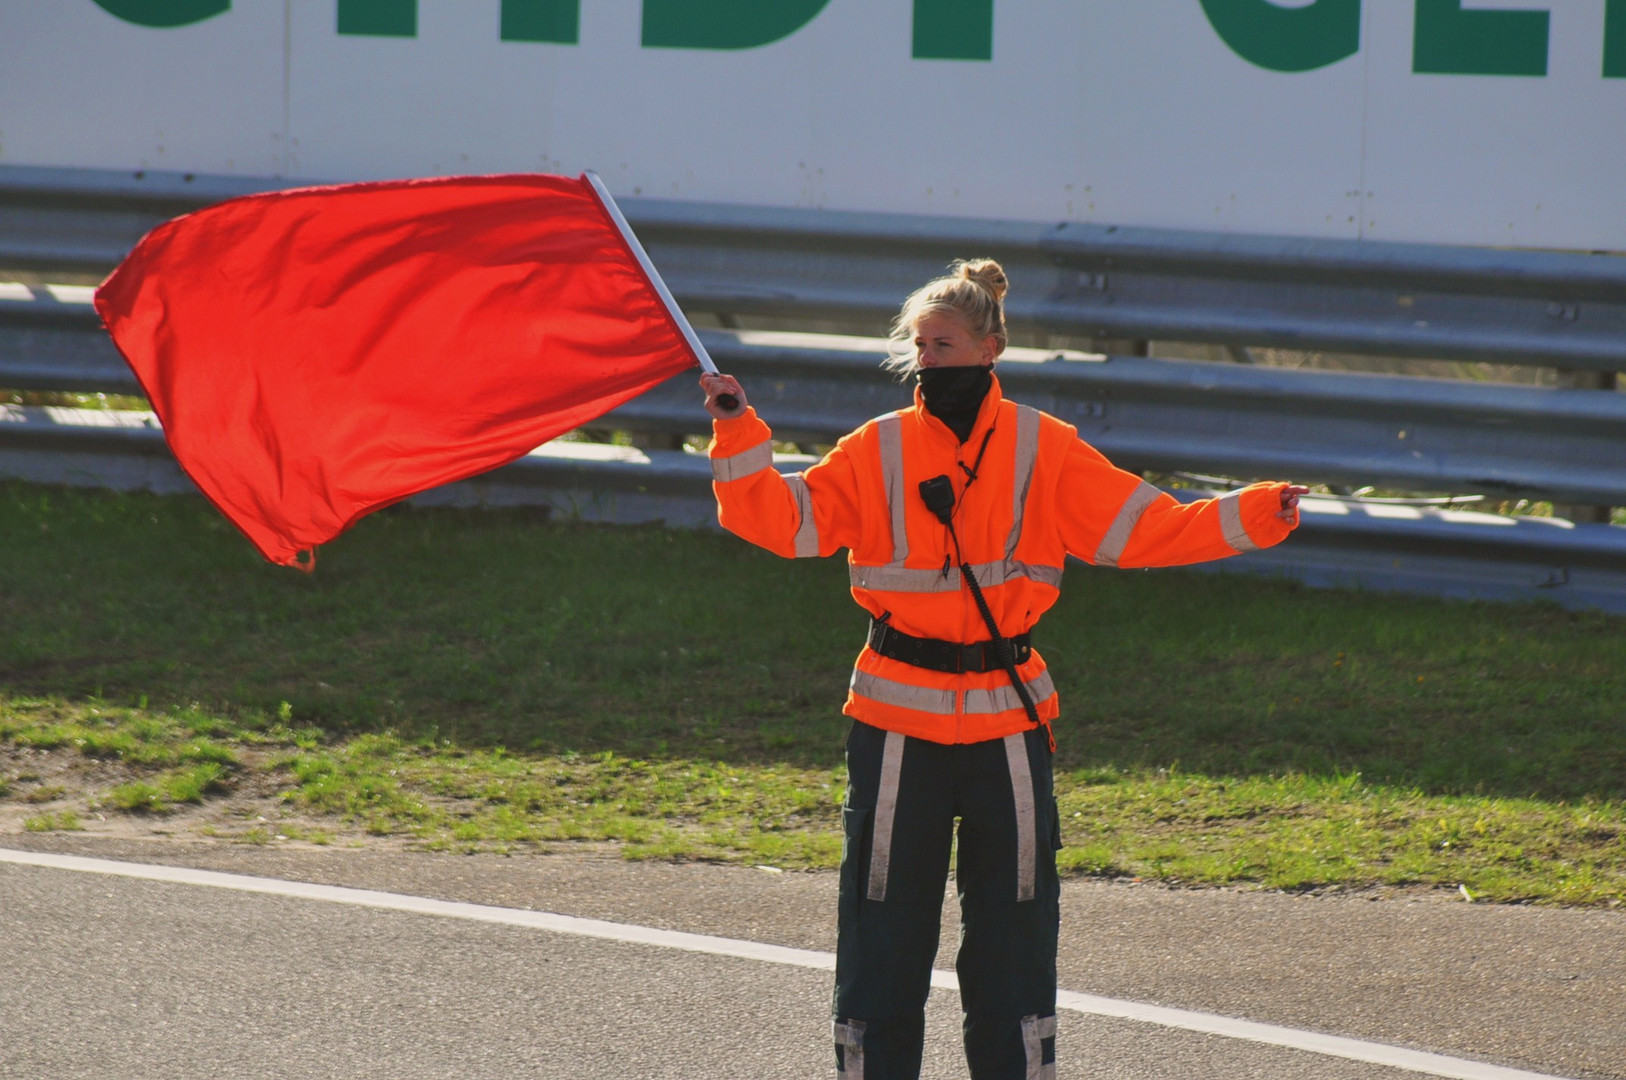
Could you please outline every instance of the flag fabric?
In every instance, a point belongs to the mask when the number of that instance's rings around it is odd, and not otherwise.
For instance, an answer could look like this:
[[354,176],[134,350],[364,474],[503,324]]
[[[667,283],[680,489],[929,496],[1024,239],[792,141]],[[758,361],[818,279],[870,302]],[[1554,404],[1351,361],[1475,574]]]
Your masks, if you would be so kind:
[[149,233],[95,293],[97,311],[152,402],[177,461],[200,489],[274,563],[293,565],[367,514],[413,494],[503,465],[695,364],[697,359],[587,178],[513,175],[370,183],[280,191],[231,200],[170,221]]

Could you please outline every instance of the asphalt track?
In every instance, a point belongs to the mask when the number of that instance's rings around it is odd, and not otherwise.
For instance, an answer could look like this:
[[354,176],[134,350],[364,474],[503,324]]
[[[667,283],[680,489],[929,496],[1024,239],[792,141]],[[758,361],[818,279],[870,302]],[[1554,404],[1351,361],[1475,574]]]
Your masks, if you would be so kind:
[[[301,851],[8,836],[6,842],[350,887],[348,892],[236,878],[197,884],[126,877],[177,875],[134,865],[29,866],[50,857],[0,852],[0,1077],[159,1076],[609,1076],[826,1077],[830,877],[705,866],[636,866],[605,858],[474,858],[371,851]],[[1428,899],[1318,900],[1261,893],[1185,892],[1075,882],[1064,893],[1063,987],[1118,1000],[1065,999],[1059,1055],[1062,1075],[1116,1077],[1509,1077],[1498,1065],[1553,1076],[1620,1077],[1626,1060],[1626,915],[1477,905]],[[954,993],[933,993],[926,1076],[961,1078]],[[1280,1028],[1241,1028],[1229,1017],[1305,1031],[1351,1039],[1328,1054],[1261,1043]],[[1457,1059],[1411,1058],[1421,1073],[1350,1058],[1401,1046]],[[1144,1002],[1206,1014],[1158,1014]],[[680,936],[699,933],[727,940],[695,943]],[[1194,1020],[1225,1035],[1185,1030]],[[538,908],[576,917],[550,921]]]

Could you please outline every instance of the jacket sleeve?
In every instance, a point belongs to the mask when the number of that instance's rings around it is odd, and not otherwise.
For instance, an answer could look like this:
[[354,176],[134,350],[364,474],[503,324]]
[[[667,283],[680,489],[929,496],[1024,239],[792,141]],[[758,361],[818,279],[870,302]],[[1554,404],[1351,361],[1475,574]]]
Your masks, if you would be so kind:
[[1281,491],[1288,485],[1281,482],[1258,483],[1219,497],[1184,504],[1134,474],[1113,467],[1104,456],[1081,440],[1073,440],[1056,493],[1058,527],[1067,552],[1094,564],[1128,568],[1184,565],[1218,559],[1279,544],[1298,523],[1296,512],[1291,522],[1279,518]]
[[781,474],[773,466],[770,427],[749,406],[741,416],[713,421],[714,436],[708,450],[713,472],[713,485],[721,526],[744,539],[784,557],[823,556],[856,544],[860,525],[855,473],[845,440],[804,473]]

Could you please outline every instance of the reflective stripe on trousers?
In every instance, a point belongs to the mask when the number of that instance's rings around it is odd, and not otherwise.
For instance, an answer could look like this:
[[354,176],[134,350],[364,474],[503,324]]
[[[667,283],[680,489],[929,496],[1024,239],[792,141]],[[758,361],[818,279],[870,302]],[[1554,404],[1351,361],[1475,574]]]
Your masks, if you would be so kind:
[[885,738],[880,783],[872,823],[872,847],[867,898],[873,900],[885,900],[890,858],[892,833],[900,783],[905,737],[899,733],[888,731]]
[[1021,1024],[1026,1066],[1025,1080],[1055,1080],[1056,1073],[1052,1046],[1052,1061],[1044,1062],[1043,1039],[1055,1040],[1056,1034],[1056,1018],[1053,1014],[1046,1016],[1027,1016],[1022,1019]]
[[1017,851],[1016,898],[1018,902],[1032,900],[1035,894],[1037,848],[1036,813],[1033,784],[1024,735],[1018,732],[1003,739],[1011,781],[1016,824]]
[[838,1051],[838,1080],[863,1080],[865,1072],[863,1042],[866,1024],[862,1021],[833,1022],[833,1038]]

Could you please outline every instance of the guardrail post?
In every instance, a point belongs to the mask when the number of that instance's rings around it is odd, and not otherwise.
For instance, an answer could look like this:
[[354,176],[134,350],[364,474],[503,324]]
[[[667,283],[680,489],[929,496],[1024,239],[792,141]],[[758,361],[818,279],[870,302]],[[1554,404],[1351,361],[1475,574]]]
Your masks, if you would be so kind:
[[683,434],[664,432],[633,432],[630,436],[630,443],[635,448],[647,450],[679,450],[683,448],[685,438]]
[[1150,356],[1150,341],[1145,339],[1105,338],[1091,338],[1085,351],[1108,355],[1145,357]]
[[[1618,387],[1618,374],[1614,372],[1587,370],[1578,370],[1559,368],[1557,374],[1557,385],[1563,389],[1615,391]],[[1582,504],[1555,503],[1553,509],[1554,516],[1567,519],[1577,523],[1594,523],[1609,524],[1612,518],[1613,507]]]

